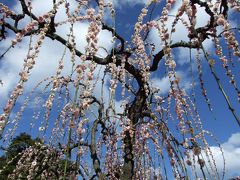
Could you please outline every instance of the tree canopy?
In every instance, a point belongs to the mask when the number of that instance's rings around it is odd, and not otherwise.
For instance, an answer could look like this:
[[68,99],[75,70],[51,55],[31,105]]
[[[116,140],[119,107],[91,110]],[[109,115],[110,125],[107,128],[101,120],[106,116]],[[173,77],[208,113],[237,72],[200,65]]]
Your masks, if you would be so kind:
[[[23,179],[32,178],[37,179],[41,179],[45,176],[52,179],[59,179],[63,176],[64,170],[65,161],[63,157],[60,156],[64,154],[58,149],[54,149],[48,146],[44,145],[40,138],[32,139],[31,136],[25,133],[22,133],[16,137],[12,140],[10,144],[5,150],[5,154],[0,157],[0,179],[14,179],[19,178]],[[69,165],[67,171],[67,175],[70,179],[70,177],[76,177],[77,167],[70,161],[68,161]],[[21,166],[22,163],[25,166]]]
[[21,133],[19,136],[15,137],[6,149],[5,148],[3,149],[5,153],[0,158],[0,170],[2,170],[0,174],[0,178],[3,179],[7,179],[8,175],[12,173],[15,168],[17,163],[20,158],[19,154],[20,154],[25,150],[31,146],[32,146],[36,143],[34,142],[39,142],[41,141],[37,139],[33,140],[30,135],[29,135],[25,133]]

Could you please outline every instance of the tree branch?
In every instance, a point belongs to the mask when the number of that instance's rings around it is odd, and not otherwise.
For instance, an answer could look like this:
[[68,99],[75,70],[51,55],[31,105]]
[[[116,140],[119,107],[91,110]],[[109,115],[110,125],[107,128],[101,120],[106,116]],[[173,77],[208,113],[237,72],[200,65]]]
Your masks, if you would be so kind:
[[[150,71],[156,71],[158,69],[158,65],[160,61],[164,56],[165,55],[164,53],[165,49],[163,49],[160,51],[154,56],[151,67],[150,66]],[[195,45],[190,42],[187,42],[181,41],[176,43],[175,43],[171,45],[170,44],[170,48],[184,47],[189,48],[199,48],[199,46],[197,45]]]
[[94,121],[91,133],[91,140],[90,151],[93,164],[93,167],[97,176],[100,180],[105,179],[104,177],[105,177],[103,173],[102,172],[100,164],[100,161],[97,155],[96,139],[96,135],[97,127],[100,122],[102,118],[103,107],[102,104],[99,108],[98,113],[99,111],[99,118]]
[[125,39],[124,41],[123,37],[120,36],[116,31],[116,30],[110,27],[105,24],[102,24],[102,29],[104,30],[105,29],[111,32],[112,32],[113,35],[117,37],[116,38],[120,40],[121,45],[120,52],[123,52],[125,48]]

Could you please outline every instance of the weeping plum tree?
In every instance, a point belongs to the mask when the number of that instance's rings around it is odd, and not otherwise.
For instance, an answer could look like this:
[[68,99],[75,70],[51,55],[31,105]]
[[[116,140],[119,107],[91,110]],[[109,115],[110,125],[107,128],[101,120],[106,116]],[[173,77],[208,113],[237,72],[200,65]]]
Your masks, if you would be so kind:
[[[201,178],[206,179],[209,175],[215,179],[223,179],[226,171],[218,169],[211,149],[205,136],[216,138],[208,131],[204,130],[197,105],[196,88],[202,92],[202,100],[212,110],[203,77],[204,73],[202,69],[205,64],[216,82],[216,87],[223,96],[236,122],[240,125],[240,121],[231,101],[224,89],[225,85],[219,77],[216,70],[221,69],[230,86],[236,93],[231,95],[240,102],[240,93],[235,76],[235,72],[239,71],[239,30],[237,26],[232,25],[229,19],[232,15],[239,18],[240,2],[236,0],[185,0],[177,2],[173,0],[162,1],[154,0],[145,3],[133,27],[133,34],[129,35],[130,39],[126,39],[118,29],[115,22],[119,9],[114,8],[118,1],[104,0],[52,0],[50,10],[40,15],[34,13],[34,1],[28,0],[17,0],[18,5],[22,9],[18,12],[10,6],[0,3],[1,20],[0,21],[1,43],[6,43],[11,39],[9,48],[2,50],[1,63],[7,61],[7,55],[14,52],[16,48],[27,42],[28,49],[25,57],[17,57],[15,61],[22,61],[23,65],[16,77],[18,81],[9,96],[0,116],[1,143],[9,142],[22,123],[27,124],[42,138],[46,141],[48,145],[39,144],[28,148],[21,154],[22,158],[9,178],[21,178],[24,174],[29,179],[33,179],[37,175],[43,179],[51,178],[53,172],[59,173],[58,179],[74,179],[77,175],[83,179],[120,179],[124,180],[135,179],[187,179]],[[53,76],[45,77],[30,90],[26,88],[34,71],[40,59],[39,55],[45,43],[51,46],[51,42],[58,43],[64,47],[62,52],[51,52],[61,54],[61,59],[48,58],[48,61],[57,61],[57,67],[48,67]],[[188,48],[189,64],[192,75],[191,90],[185,91],[181,83],[181,79],[178,74],[178,65],[179,55],[175,54],[175,49]],[[102,30],[111,34],[111,48],[99,46],[99,38]],[[166,93],[161,93],[161,89],[167,87],[159,87],[153,79],[153,74],[159,78],[165,77],[169,83],[169,88]],[[175,33],[179,31],[178,26],[180,22],[187,33],[187,39],[178,41],[173,39]],[[76,37],[81,31],[82,24],[87,25],[87,34],[81,37],[81,45]],[[158,43],[149,41],[149,37],[153,29],[157,34],[159,39]],[[204,25],[198,26],[198,19],[203,11],[206,15],[206,21]],[[204,44],[207,40],[212,42],[213,48],[205,49]],[[32,118],[23,115],[25,109],[33,112]],[[62,169],[58,167],[59,158],[65,163]],[[63,35],[61,29],[67,27],[67,37]],[[224,164],[224,154],[220,145],[216,140],[223,157]],[[2,78],[0,88],[6,84]],[[54,152],[61,152],[55,159]],[[57,18],[59,14],[64,14],[64,18]],[[48,168],[43,170],[43,161]],[[69,166],[75,166],[69,173]],[[152,17],[154,13],[158,13],[156,17]],[[19,102],[20,97],[26,99]]]

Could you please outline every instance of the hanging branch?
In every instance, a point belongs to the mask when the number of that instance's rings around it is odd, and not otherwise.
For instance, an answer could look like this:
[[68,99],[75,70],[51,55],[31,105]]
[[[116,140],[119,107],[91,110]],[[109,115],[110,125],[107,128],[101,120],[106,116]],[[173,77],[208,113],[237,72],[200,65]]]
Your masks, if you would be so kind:
[[221,83],[220,79],[217,75],[214,69],[213,64],[212,66],[209,62],[210,60],[207,54],[207,53],[204,48],[202,44],[201,47],[201,48],[204,54],[205,59],[206,59],[212,74],[213,75],[216,82],[220,91],[222,94],[227,104],[229,109],[233,115],[239,126],[240,126],[240,120],[236,113],[235,114],[235,110],[232,105],[229,99],[229,98],[226,93],[224,89],[223,90],[223,85]]

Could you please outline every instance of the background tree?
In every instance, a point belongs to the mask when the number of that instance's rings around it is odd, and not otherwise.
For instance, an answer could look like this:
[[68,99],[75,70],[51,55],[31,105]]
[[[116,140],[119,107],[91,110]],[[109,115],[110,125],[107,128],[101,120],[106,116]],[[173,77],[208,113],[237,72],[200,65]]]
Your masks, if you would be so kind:
[[[196,101],[197,97],[195,88],[197,79],[204,99],[211,112],[212,108],[204,83],[202,66],[206,63],[236,122],[240,125],[239,118],[216,70],[221,69],[230,83],[234,99],[240,99],[240,93],[235,73],[239,71],[239,37],[238,28],[231,25],[230,16],[239,16],[240,3],[236,0],[219,0],[215,1],[185,0],[178,2],[178,7],[175,14],[171,14],[172,10],[177,2],[170,0],[161,2],[154,0],[147,2],[142,9],[134,26],[134,31],[129,42],[125,40],[115,26],[116,14],[112,1],[99,0],[93,1],[81,0],[75,1],[53,0],[50,10],[40,15],[35,15],[33,6],[34,1],[18,0],[22,12],[16,12],[9,7],[1,3],[1,42],[6,42],[14,32],[14,37],[9,48],[2,54],[1,58],[13,51],[24,41],[28,41],[28,50],[26,56],[23,60],[23,66],[19,73],[19,80],[12,92],[0,116],[0,129],[2,137],[5,141],[12,137],[20,124],[21,117],[30,100],[34,100],[36,108],[33,114],[33,121],[29,123],[32,129],[38,131],[39,136],[44,136],[50,147],[58,147],[60,142],[60,149],[65,153],[64,172],[59,174],[53,171],[41,171],[43,178],[51,177],[57,174],[62,179],[70,178],[70,160],[75,161],[74,165],[78,168],[79,175],[84,179],[170,179],[174,177],[178,179],[189,179],[201,177],[205,179],[209,176],[219,179],[224,178],[225,168],[220,174],[206,136],[213,138],[223,154],[221,146],[211,133],[203,129]],[[29,92],[26,87],[33,71],[38,61],[42,46],[47,42],[47,38],[64,46],[63,50],[57,66],[50,77],[45,77]],[[29,178],[34,178],[39,169],[56,165],[55,151],[42,146],[23,155],[21,162],[10,177],[15,178],[22,176],[21,172],[28,172]],[[183,89],[177,70],[179,55],[176,54],[175,48],[189,48],[190,69],[196,68],[198,79],[192,72],[191,94]],[[160,94],[153,76],[163,75],[171,85],[165,94]],[[106,31],[111,34],[111,47],[107,48],[98,44],[101,31]],[[187,31],[187,41],[172,39],[180,22]],[[82,24],[87,26],[87,36],[81,38],[87,41],[82,50],[76,36]],[[149,42],[149,35],[153,29],[158,32],[159,42]],[[201,16],[200,9],[208,16],[205,25],[198,25],[198,17]],[[36,166],[37,160],[46,154],[48,163],[41,166]],[[209,39],[214,43],[214,50],[205,48],[204,43]],[[157,7],[159,11],[157,18],[153,19],[152,14]],[[25,96],[25,101],[19,104],[18,99]],[[60,33],[63,28],[68,29],[67,34]],[[59,18],[58,14],[64,13],[64,18]],[[16,116],[11,117],[12,112],[16,112]]]
[[[65,161],[61,155],[63,155],[60,150],[54,149],[48,146],[44,145],[40,138],[32,139],[31,136],[25,133],[22,133],[16,137],[12,140],[10,144],[5,150],[5,154],[0,157],[0,179],[12,179],[19,178],[26,179],[28,178],[41,179],[47,176],[49,178],[54,179],[58,179],[63,176],[64,170],[63,172]],[[67,171],[68,175],[67,176],[72,178],[76,177],[77,169],[73,162],[68,161],[69,165]],[[21,166],[22,163],[25,166]]]
[[[12,173],[15,168],[17,163],[20,158],[21,157],[17,154],[21,154],[24,150],[30,146],[32,146],[37,142],[42,142],[38,139],[32,139],[31,136],[25,133],[21,133],[21,134],[13,139],[9,146],[5,149],[4,148],[5,153],[0,158],[0,168],[2,171],[4,167],[4,171],[1,172],[0,178],[3,179],[7,179],[8,175]],[[4,166],[7,165],[6,167]]]

